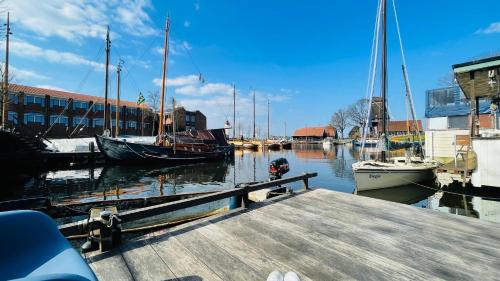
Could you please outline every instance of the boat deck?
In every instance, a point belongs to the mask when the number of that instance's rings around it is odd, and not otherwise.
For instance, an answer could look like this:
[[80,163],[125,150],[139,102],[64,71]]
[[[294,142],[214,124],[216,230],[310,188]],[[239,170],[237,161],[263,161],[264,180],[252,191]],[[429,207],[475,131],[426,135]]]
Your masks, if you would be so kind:
[[435,279],[484,280],[499,279],[500,272],[500,224],[364,197],[321,189],[317,189],[298,194],[275,198],[267,202],[253,204],[249,209],[235,210],[229,213],[137,237],[125,242],[120,248],[107,253],[87,255],[88,262],[100,280],[266,280],[267,275],[274,270],[297,272],[303,280],[376,279],[399,279],[424,280]]

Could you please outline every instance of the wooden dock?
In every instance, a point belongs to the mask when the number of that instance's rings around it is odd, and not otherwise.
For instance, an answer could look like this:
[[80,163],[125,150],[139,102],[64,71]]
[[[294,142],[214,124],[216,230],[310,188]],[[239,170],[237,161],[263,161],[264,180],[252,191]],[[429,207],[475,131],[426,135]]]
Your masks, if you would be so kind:
[[274,198],[266,202],[253,204],[249,208],[235,210],[229,213],[131,239],[119,248],[107,253],[86,255],[88,262],[100,280],[265,280],[268,274],[274,270],[297,272],[303,280],[374,279],[401,279],[422,280],[439,279],[470,280],[474,279],[489,280],[500,278],[500,224],[364,197],[321,189]]

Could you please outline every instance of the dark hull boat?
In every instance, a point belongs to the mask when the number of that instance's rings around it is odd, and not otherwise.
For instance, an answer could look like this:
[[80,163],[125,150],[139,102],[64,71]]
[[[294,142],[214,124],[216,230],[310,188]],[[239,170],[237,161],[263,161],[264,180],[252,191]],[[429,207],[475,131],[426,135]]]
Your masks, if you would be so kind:
[[96,141],[100,151],[103,153],[108,162],[129,163],[149,163],[175,164],[194,163],[225,159],[227,152],[224,148],[216,148],[210,151],[203,151],[198,145],[180,144],[175,149],[171,146],[163,146],[151,144],[132,143],[124,140],[117,139],[101,136],[96,136]]

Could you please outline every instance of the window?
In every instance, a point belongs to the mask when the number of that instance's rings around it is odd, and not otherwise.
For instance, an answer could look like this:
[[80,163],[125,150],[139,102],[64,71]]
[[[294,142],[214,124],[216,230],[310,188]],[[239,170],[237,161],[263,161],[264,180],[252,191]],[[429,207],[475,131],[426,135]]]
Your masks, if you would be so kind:
[[67,116],[51,115],[50,118],[50,125],[53,125],[54,123],[59,124],[66,125],[67,127],[68,123],[68,118]]
[[17,121],[17,113],[12,111],[9,111],[8,114],[8,121],[9,121],[14,124],[15,124],[19,123]]
[[19,95],[15,94],[10,93],[9,96],[9,100],[8,100],[9,102],[14,104],[18,104],[19,100],[18,96]]
[[[111,107],[110,105],[111,111],[112,112],[116,112],[116,107],[117,109],[116,105],[112,105]],[[123,112],[123,107],[120,107],[120,112],[119,110],[120,113]]]
[[195,122],[196,120],[196,116],[195,115],[191,115],[191,122]]
[[78,117],[74,117],[73,120],[73,126],[79,126],[77,125],[84,126],[88,125],[88,119],[86,118]]
[[151,124],[149,123],[143,123],[144,128],[146,129],[150,128]]
[[128,121],[127,124],[127,128],[131,128],[136,129],[137,127],[137,122],[135,121]]
[[73,109],[88,109],[88,102],[82,101],[75,101],[77,100],[73,101]]
[[448,128],[459,129],[467,129],[469,126],[469,116],[449,116],[448,119]]
[[93,109],[94,112],[99,111],[103,111],[104,109],[104,104],[99,103],[95,103],[97,104],[94,104]]
[[94,125],[93,123],[94,127],[101,126],[101,128],[104,124],[104,119],[102,118],[94,118],[93,121]]
[[67,103],[67,100],[64,99],[52,98],[50,100],[50,106],[51,108],[58,107],[66,107]]
[[45,98],[40,96],[28,95],[26,95],[24,99],[24,104],[26,105],[33,104],[37,104],[43,107],[45,102]]
[[[111,125],[112,127],[116,127],[116,119],[112,119],[111,122],[112,122]],[[120,121],[119,124],[119,128],[122,128],[123,124],[123,121]]]
[[127,113],[131,115],[135,115],[137,111],[137,108],[127,108]]
[[40,113],[30,112],[28,112],[24,114],[24,124],[34,123],[38,123],[39,124],[44,125],[44,115]]

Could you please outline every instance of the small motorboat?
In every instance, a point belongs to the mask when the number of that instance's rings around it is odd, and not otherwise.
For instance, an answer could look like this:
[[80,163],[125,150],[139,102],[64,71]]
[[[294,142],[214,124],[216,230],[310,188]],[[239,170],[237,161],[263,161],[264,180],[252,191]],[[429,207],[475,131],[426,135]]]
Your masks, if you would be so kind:
[[258,149],[258,145],[254,143],[250,142],[244,142],[242,145],[243,148],[249,150],[256,150]]

